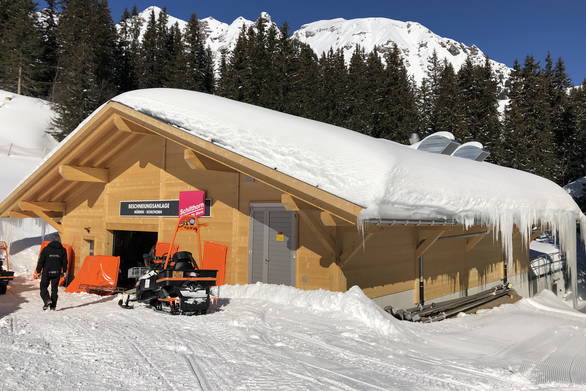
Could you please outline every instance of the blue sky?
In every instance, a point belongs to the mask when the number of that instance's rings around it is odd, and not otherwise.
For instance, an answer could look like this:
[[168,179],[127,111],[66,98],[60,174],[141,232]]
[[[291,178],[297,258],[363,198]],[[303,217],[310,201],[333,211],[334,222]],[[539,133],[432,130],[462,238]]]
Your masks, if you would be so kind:
[[141,10],[150,5],[166,6],[170,14],[186,20],[192,12],[201,18],[211,16],[224,22],[230,22],[238,16],[254,19],[263,11],[267,11],[278,25],[287,20],[293,31],[303,24],[322,19],[342,17],[347,19],[376,16],[421,23],[437,34],[463,42],[468,45],[475,44],[492,59],[511,65],[515,59],[522,60],[528,53],[542,60],[549,49],[555,58],[562,56],[574,84],[579,84],[586,76],[586,1],[582,0],[420,0],[397,1],[393,0],[364,0],[356,1],[334,0],[290,0],[286,1],[272,0],[247,1],[243,0],[110,0],[113,18],[117,22],[123,9],[135,5]]

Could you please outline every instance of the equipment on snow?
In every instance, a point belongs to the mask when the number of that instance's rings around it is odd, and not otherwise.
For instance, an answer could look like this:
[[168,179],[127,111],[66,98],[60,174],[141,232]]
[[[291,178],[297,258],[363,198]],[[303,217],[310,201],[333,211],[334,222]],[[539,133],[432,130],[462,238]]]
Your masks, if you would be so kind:
[[9,254],[8,247],[5,241],[0,241],[0,294],[6,294],[8,284],[14,279],[14,271],[10,271],[9,260]]
[[[181,314],[190,315],[206,313],[210,303],[210,288],[216,284],[217,270],[205,270],[199,269],[191,253],[183,250],[175,253],[165,269],[157,271],[156,266],[140,277],[133,292],[127,292],[127,298],[119,300],[118,304],[124,308],[131,309],[130,301],[137,301],[147,304],[156,310],[169,312],[173,314]],[[136,271],[129,270],[129,276]]]
[[172,254],[171,250],[176,249],[175,240],[177,232],[183,230],[197,233],[200,260],[202,256],[200,230],[206,224],[199,224],[198,217],[193,215],[186,215],[180,217],[171,242],[164,262],[152,262],[146,271],[142,268],[130,268],[127,277],[132,278],[141,275],[134,289],[126,292],[126,298],[120,299],[118,303],[122,308],[131,309],[130,301],[136,301],[148,304],[155,310],[168,312],[172,314],[182,314],[186,315],[205,314],[209,307],[211,301],[210,290],[216,283],[217,270],[209,270],[199,269],[198,264],[189,251],[177,251]]
[[511,284],[506,283],[494,287],[476,294],[441,302],[424,305],[418,305],[412,308],[406,309],[396,309],[391,306],[384,307],[384,310],[398,319],[416,322],[425,322],[423,323],[438,321],[457,315],[461,312],[465,312],[507,295],[513,295],[513,290]]

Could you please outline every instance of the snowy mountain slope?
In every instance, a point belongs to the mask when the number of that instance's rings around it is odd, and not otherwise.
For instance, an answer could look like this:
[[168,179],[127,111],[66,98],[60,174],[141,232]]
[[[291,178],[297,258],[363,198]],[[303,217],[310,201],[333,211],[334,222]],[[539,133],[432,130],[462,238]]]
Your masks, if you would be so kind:
[[[329,20],[324,20],[306,24],[291,35],[296,38],[310,45],[318,56],[330,48],[343,50],[348,61],[357,43],[370,52],[377,46],[381,51],[389,50],[395,42],[403,54],[408,73],[419,83],[425,75],[430,64],[430,58],[435,50],[441,62],[445,59],[454,66],[457,72],[469,55],[476,64],[484,63],[485,54],[474,45],[470,47],[451,39],[440,37],[419,23],[398,21],[386,18],[367,18],[347,20],[340,18]],[[224,23],[211,17],[201,19],[206,38],[206,45],[211,48],[218,63],[222,51],[229,51],[234,47],[239,34],[243,26],[247,28],[255,23],[240,16],[230,24]],[[490,60],[491,65],[497,76],[500,85],[503,86],[511,71],[505,64]],[[143,32],[151,13],[159,14],[162,10],[154,5],[143,10],[138,16],[143,20]],[[187,23],[180,19],[170,16],[168,26],[178,23],[182,31]],[[272,23],[270,15],[263,11],[262,16]]]
[[[367,18],[346,20],[341,18],[329,20],[324,20],[306,24],[293,34],[295,38],[310,45],[318,55],[332,48],[335,50],[342,49],[348,60],[358,44],[368,52],[377,48],[383,52],[392,48],[395,43],[402,52],[408,72],[418,84],[422,81],[430,64],[430,59],[435,51],[440,60],[446,59],[458,71],[469,55],[475,64],[483,64],[485,60],[485,54],[474,45],[470,47],[452,39],[440,37],[424,26],[416,22],[405,22],[384,18]],[[491,65],[501,82],[509,76],[511,69],[504,64],[490,60]]]
[[[200,20],[206,39],[206,46],[210,47],[214,54],[215,60],[219,61],[222,51],[228,51],[232,50],[243,27],[247,28],[255,23],[242,17],[237,18],[230,24],[224,23],[211,17],[207,17]],[[162,9],[156,6],[151,6],[139,13],[138,17],[142,20],[141,31],[141,38],[144,34],[147,24],[152,12],[157,19]],[[184,31],[188,22],[169,15],[167,26],[170,27],[177,23],[182,32]],[[270,16],[265,13],[260,14],[270,21]]]
[[0,168],[0,199],[4,198],[22,179],[36,167],[49,150],[53,149],[58,144],[52,137],[46,133],[49,129],[53,112],[48,102],[39,99],[23,96],[0,90]]

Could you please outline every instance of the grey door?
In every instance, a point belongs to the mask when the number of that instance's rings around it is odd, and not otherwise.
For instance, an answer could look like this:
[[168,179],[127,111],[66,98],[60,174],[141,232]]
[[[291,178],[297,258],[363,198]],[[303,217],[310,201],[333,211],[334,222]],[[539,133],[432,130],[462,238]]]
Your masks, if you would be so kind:
[[251,210],[250,237],[250,283],[261,282],[273,284],[295,285],[295,260],[296,238],[296,217],[294,213],[287,211],[281,206],[277,204],[276,206],[253,206]]

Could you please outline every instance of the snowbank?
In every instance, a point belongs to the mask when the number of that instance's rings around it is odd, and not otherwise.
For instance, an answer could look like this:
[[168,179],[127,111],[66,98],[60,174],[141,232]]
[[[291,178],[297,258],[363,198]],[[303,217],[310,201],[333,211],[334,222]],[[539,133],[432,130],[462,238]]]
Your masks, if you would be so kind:
[[339,312],[358,320],[366,326],[379,334],[397,339],[403,339],[408,331],[404,324],[385,312],[366,296],[358,286],[353,286],[346,292],[334,292],[323,290],[302,290],[289,286],[258,283],[246,285],[227,285],[220,288],[221,297],[244,299],[256,299],[282,305],[288,305],[306,309],[315,312]]
[[49,130],[54,113],[51,108],[49,102],[0,90],[0,168],[0,199],[5,197],[14,186],[35,169],[47,152],[56,146],[57,142],[45,132]]

